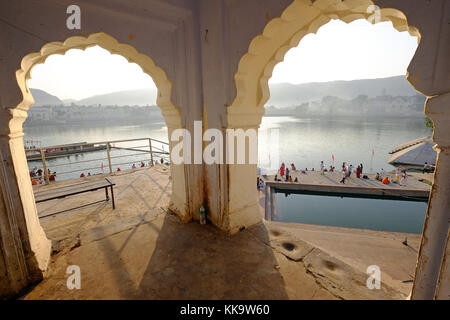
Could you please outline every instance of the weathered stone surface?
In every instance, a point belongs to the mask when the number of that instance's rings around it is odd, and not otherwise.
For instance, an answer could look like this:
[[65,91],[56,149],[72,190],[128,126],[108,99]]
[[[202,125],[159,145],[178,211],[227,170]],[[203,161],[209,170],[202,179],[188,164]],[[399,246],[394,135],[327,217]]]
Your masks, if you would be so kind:
[[[427,111],[436,123],[434,141],[438,143],[439,157],[424,233],[417,274],[417,298],[433,298],[441,263],[450,259],[443,259],[448,228],[448,170],[450,166],[448,152],[448,95],[450,87],[448,51],[450,47],[449,2],[445,0],[428,1],[382,0],[319,0],[312,2],[308,0],[189,1],[175,0],[169,2],[160,0],[137,1],[130,4],[115,1],[107,5],[85,3],[81,4],[84,18],[81,31],[68,29],[65,24],[66,8],[53,1],[34,2],[19,0],[0,3],[0,16],[5,25],[0,30],[0,80],[0,149],[2,157],[2,195],[0,209],[2,251],[0,265],[0,281],[0,288],[8,288],[0,295],[15,294],[41,276],[48,263],[50,244],[39,223],[28,174],[22,139],[22,124],[33,101],[27,85],[33,67],[52,54],[61,54],[70,49],[99,45],[140,65],[155,81],[159,90],[157,103],[162,109],[170,133],[177,128],[187,128],[192,132],[194,120],[206,120],[208,128],[252,128],[257,129],[264,113],[264,104],[269,97],[268,82],[274,67],[283,60],[285,53],[306,35],[315,32],[332,18],[348,22],[362,18],[371,19],[368,7],[374,3],[380,6],[381,21],[390,20],[398,31],[409,31],[421,41],[408,69],[408,79],[414,87],[431,98]],[[210,222],[231,234],[260,222],[255,185],[256,165],[218,165],[172,165],[172,199],[170,206],[185,222],[198,219],[198,208],[202,202],[208,207]],[[441,284],[440,289],[447,292],[448,286]]]

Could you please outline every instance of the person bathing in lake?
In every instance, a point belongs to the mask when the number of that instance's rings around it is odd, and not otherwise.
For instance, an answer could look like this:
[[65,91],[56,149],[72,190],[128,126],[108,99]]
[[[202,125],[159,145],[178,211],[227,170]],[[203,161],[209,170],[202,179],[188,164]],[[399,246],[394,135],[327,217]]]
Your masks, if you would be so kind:
[[295,163],[291,163],[291,171],[296,171],[296,168],[294,164]]

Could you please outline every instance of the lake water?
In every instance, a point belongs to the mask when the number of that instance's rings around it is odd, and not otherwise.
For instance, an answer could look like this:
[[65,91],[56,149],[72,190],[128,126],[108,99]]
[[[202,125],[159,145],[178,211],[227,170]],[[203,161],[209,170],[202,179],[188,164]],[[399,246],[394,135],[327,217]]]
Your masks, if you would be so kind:
[[[387,162],[391,156],[388,152],[398,145],[411,140],[431,135],[433,131],[424,125],[424,119],[420,118],[403,119],[399,118],[366,119],[360,118],[316,118],[302,119],[291,117],[264,117],[259,132],[259,158],[262,167],[269,168],[269,155],[276,155],[273,149],[278,149],[280,162],[284,162],[287,164],[294,163],[297,169],[312,168],[318,169],[320,161],[324,161],[326,168],[333,164],[332,155],[334,155],[334,164],[336,168],[340,167],[344,161],[355,167],[362,162],[365,172],[379,172],[382,168],[387,171],[393,169]],[[279,143],[274,145],[271,135],[278,130]],[[372,160],[372,150],[375,152]]]
[[[326,118],[263,117],[258,138],[260,167],[269,168],[269,159],[274,163],[278,153],[280,162],[295,163],[297,168],[318,168],[321,160],[328,166],[333,164],[332,155],[334,155],[334,165],[338,168],[343,161],[356,165],[363,163],[365,172],[394,169],[386,163],[390,157],[388,152],[401,143],[432,134],[432,130],[424,126],[424,119],[420,118],[407,119],[395,118],[371,119],[351,118]],[[387,200],[344,198],[295,194],[287,197],[282,194],[277,194],[277,220],[305,223],[404,232],[421,233],[427,203]],[[129,125],[119,125],[115,124],[99,126],[91,125],[63,125],[28,127],[24,129],[26,139],[40,140],[44,146],[70,143],[142,138],[152,138],[168,142],[167,131],[164,122],[157,121],[144,124]],[[102,162],[106,169],[107,161],[98,159],[105,159],[107,154],[103,151],[49,160],[48,167],[57,173],[57,179],[77,178],[83,170],[92,174],[101,172],[100,167]],[[113,158],[113,170],[131,168],[131,163],[122,163],[136,161],[137,166],[142,159],[147,163],[150,157],[146,154],[126,158]],[[74,160],[95,160],[87,163],[68,164]],[[124,155],[126,151],[114,150],[112,156]],[[40,166],[40,162],[29,162],[29,167]],[[74,173],[58,174],[63,171],[78,170]]]
[[[162,141],[167,142],[167,129],[164,122],[160,121],[145,124],[129,125],[104,125],[100,126],[88,125],[72,125],[36,126],[24,128],[24,140],[39,140],[43,146],[59,145],[72,143],[87,142],[97,142],[130,139],[151,138]],[[103,163],[103,172],[108,172],[108,164],[106,151],[100,151],[55,158],[50,158],[46,160],[48,169],[57,173],[57,180],[78,178],[82,172],[86,175],[90,172],[92,175],[102,173],[101,167]],[[149,154],[136,151],[122,150],[112,148],[111,153],[112,170],[115,171],[119,168],[124,169],[130,169],[134,162],[138,167],[141,161],[148,165],[150,158]],[[119,147],[133,148],[141,150],[148,150],[148,141],[141,141],[113,144]],[[28,161],[30,171],[33,167],[42,168],[41,161]],[[168,147],[154,141],[151,146],[168,151]],[[160,160],[155,157],[155,160]]]
[[281,192],[276,194],[276,215],[273,221],[294,222],[318,225],[377,230],[420,234],[422,230],[427,207],[427,203],[395,200],[369,199],[331,196],[298,194],[291,194],[287,195]]
[[[327,167],[333,164],[332,155],[334,155],[334,163],[337,168],[345,161],[356,166],[362,162],[366,172],[393,169],[387,162],[390,157],[388,152],[399,144],[418,138],[432,134],[432,130],[424,126],[424,120],[420,118],[403,119],[399,118],[366,119],[358,118],[305,118],[301,119],[292,117],[264,117],[261,124],[258,138],[260,167],[270,168],[269,157],[273,164],[278,153],[280,162],[295,163],[297,169],[314,167],[318,170],[320,161],[324,161]],[[72,143],[141,138],[152,138],[168,142],[167,131],[164,121],[157,121],[144,124],[128,125],[119,125],[115,124],[99,126],[91,125],[64,125],[25,127],[25,139],[41,140],[43,146]],[[279,139],[275,144],[271,136],[278,133]],[[80,160],[88,155],[80,155]],[[372,158],[372,149],[375,155]]]

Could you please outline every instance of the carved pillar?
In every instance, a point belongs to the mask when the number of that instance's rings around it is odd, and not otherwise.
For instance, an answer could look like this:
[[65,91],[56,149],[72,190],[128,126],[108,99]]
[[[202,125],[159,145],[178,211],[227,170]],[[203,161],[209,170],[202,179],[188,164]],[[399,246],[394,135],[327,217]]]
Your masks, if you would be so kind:
[[[189,207],[188,194],[188,186],[186,183],[186,164],[175,165],[171,159],[170,163],[172,190],[169,208],[170,210],[178,215],[182,221],[187,222],[192,219],[192,213]],[[170,138],[173,131],[181,127],[181,119],[178,111],[174,109],[162,111],[168,130],[169,148],[171,153],[173,147],[173,143]]]
[[434,127],[433,140],[436,144],[435,148],[437,155],[436,169],[423,230],[411,299],[432,299],[436,297],[442,298],[442,295],[436,293],[436,289],[442,264],[440,290],[441,293],[449,290],[449,283],[441,282],[445,277],[445,269],[448,274],[448,261],[445,257],[446,247],[448,236],[450,217],[450,93],[428,99],[426,103],[425,112],[434,122]]
[[[228,205],[226,219],[224,220],[227,230],[231,233],[237,232],[240,228],[250,226],[259,222],[263,219],[260,213],[258,201],[256,184],[257,174],[257,164],[250,163],[251,148],[250,144],[252,139],[249,137],[245,143],[245,164],[240,164],[237,162],[238,144],[238,139],[233,140],[235,149],[234,153],[235,157],[233,164],[228,164]],[[255,132],[257,137],[259,124],[264,113],[264,108],[257,109],[255,113],[254,109],[246,110],[230,107],[228,109],[228,122],[231,129],[236,130],[235,133],[240,129],[248,133]],[[257,138],[255,144],[256,152],[256,160],[258,153]],[[226,137],[230,140],[230,136]]]
[[447,236],[446,247],[442,261],[439,278],[435,295],[435,299],[444,300],[450,300],[450,230]]
[[[34,201],[34,197],[29,176],[27,176],[28,170],[26,161],[21,133],[0,136],[0,298],[6,298],[13,297],[32,284],[42,279],[43,273],[46,269],[50,257],[51,243],[46,237],[43,230],[40,226]],[[10,118],[9,110],[3,110],[1,116],[2,120]],[[2,127],[7,130],[8,122],[2,121]],[[23,170],[18,171],[18,167]]]

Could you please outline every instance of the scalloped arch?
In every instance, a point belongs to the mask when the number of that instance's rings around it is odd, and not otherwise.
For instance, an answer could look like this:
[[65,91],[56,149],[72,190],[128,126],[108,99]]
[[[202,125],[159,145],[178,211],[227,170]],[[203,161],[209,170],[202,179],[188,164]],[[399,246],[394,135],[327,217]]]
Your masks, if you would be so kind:
[[367,9],[375,3],[369,0],[319,0],[315,1],[307,0],[294,0],[279,17],[272,19],[265,27],[262,34],[256,36],[251,42],[247,53],[239,60],[238,69],[234,77],[236,88],[236,97],[227,111],[228,128],[245,127],[258,127],[265,112],[264,107],[270,96],[268,82],[276,65],[284,60],[284,56],[291,48],[296,47],[305,35],[312,33],[317,33],[318,29],[332,19],[339,19],[347,23],[360,19],[366,19],[373,23],[391,21],[395,29],[399,31],[408,31],[412,36],[416,36],[420,42],[420,34],[417,28],[408,25],[406,17],[401,11],[391,8],[380,8],[379,21],[374,21],[373,14]]
[[[150,57],[140,53],[131,45],[119,43],[116,39],[105,33],[101,32],[92,34],[86,37],[80,36],[71,37],[62,42],[53,42],[45,44],[39,52],[30,53],[22,59],[21,69],[16,71],[16,78],[24,99],[15,107],[10,110],[12,118],[9,122],[9,142],[14,170],[17,178],[19,191],[24,210],[29,224],[35,226],[37,232],[43,233],[38,220],[34,197],[28,171],[28,165],[26,159],[23,142],[23,129],[22,125],[27,116],[27,110],[33,105],[34,101],[26,81],[30,78],[32,68],[36,65],[44,62],[52,54],[63,54],[71,49],[84,49],[97,45],[114,54],[119,54],[129,61],[138,64],[144,72],[151,76],[158,89],[157,103],[161,110],[167,126],[169,138],[172,131],[181,127],[181,114],[171,101],[172,85],[164,71],[156,65]],[[169,207],[175,213],[184,221],[188,221],[192,218],[186,205],[187,199],[184,165],[175,165],[171,161],[172,191]],[[169,145],[170,151],[172,147],[171,141]],[[45,240],[45,234],[41,237]]]
[[51,42],[44,45],[39,52],[34,52],[27,55],[21,60],[21,69],[16,71],[16,79],[23,95],[23,99],[16,107],[11,110],[13,117],[10,123],[11,134],[20,134],[22,130],[22,124],[27,116],[27,110],[34,104],[34,100],[28,87],[28,81],[31,76],[31,71],[34,66],[45,62],[48,57],[55,54],[64,54],[71,49],[85,49],[97,45],[107,50],[112,54],[118,54],[126,58],[128,62],[132,62],[138,64],[144,72],[151,76],[158,90],[157,100],[157,104],[161,109],[167,125],[173,127],[181,127],[181,120],[179,110],[172,104],[171,99],[172,85],[163,69],[155,65],[154,61],[146,55],[140,53],[131,45],[120,43],[113,37],[103,32],[90,34],[88,37],[78,36],[71,37],[62,42]]

